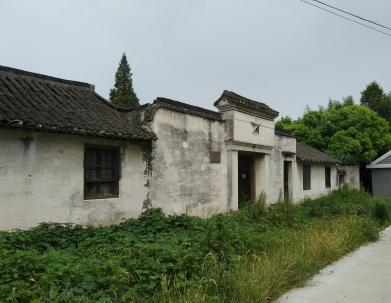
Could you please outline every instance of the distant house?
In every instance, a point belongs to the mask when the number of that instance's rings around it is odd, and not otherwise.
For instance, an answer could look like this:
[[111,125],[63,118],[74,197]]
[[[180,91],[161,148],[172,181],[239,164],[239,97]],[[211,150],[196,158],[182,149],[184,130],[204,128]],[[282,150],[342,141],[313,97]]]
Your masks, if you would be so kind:
[[218,112],[163,98],[158,98],[150,104],[146,104],[132,110],[115,107],[96,93],[90,84],[66,80],[5,67],[0,68],[0,229],[29,228],[41,222],[71,222],[81,224],[109,224],[140,215],[146,208],[159,207],[169,213],[188,213],[205,216],[218,212],[225,212],[238,209],[240,200],[256,199],[263,191],[269,203],[275,202],[280,198],[296,201],[325,194],[338,187],[341,183],[338,176],[343,175],[337,160],[315,149],[301,143],[289,132],[275,128],[274,120],[279,113],[265,104],[241,96],[226,90],[214,104],[218,108]]
[[370,163],[367,168],[371,170],[372,182],[372,192],[374,196],[391,197],[391,151],[388,151],[387,153]]

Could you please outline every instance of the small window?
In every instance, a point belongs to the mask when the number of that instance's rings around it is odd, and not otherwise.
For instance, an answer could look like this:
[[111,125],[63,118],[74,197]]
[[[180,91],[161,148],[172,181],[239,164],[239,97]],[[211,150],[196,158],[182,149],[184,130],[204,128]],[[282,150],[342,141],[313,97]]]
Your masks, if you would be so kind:
[[221,152],[216,151],[212,151],[211,153],[210,151],[210,163],[221,163]]
[[311,188],[311,166],[309,165],[303,165],[303,190],[310,190]]
[[89,145],[85,147],[84,164],[84,199],[97,199],[119,197],[120,162],[119,161],[119,148],[115,147],[95,146]]
[[331,168],[329,167],[325,167],[325,186],[326,188],[330,188],[331,186]]

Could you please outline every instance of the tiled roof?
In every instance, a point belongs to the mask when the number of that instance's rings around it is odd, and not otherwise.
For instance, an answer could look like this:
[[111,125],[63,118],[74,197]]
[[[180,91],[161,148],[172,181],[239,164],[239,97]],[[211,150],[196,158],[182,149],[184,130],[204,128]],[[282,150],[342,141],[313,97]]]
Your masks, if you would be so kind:
[[96,93],[93,86],[87,83],[66,80],[6,67],[0,65],[0,126],[4,127],[23,128],[55,132],[137,140],[144,140],[153,138],[153,134],[143,129],[131,119],[131,110],[120,108],[114,106]]
[[274,118],[278,116],[280,114],[279,113],[271,108],[267,105],[261,102],[252,100],[235,93],[231,91],[225,90],[224,91],[220,98],[216,101],[215,101],[214,105],[217,106],[219,102],[223,99],[227,99],[229,102],[243,106],[255,110],[261,111],[266,113]]
[[153,119],[154,113],[160,108],[164,108],[183,113],[200,117],[211,120],[215,120],[220,121],[221,119],[221,113],[217,112],[200,107],[181,102],[165,98],[159,97],[155,99],[149,110],[149,120]]
[[334,164],[340,163],[340,161],[331,156],[328,155],[314,148],[302,143],[298,141],[296,143],[296,155],[297,159],[303,162],[319,163],[323,163]]
[[287,130],[280,128],[276,127],[275,130],[275,134],[278,135],[284,136],[287,137],[295,138],[294,134],[289,130]]

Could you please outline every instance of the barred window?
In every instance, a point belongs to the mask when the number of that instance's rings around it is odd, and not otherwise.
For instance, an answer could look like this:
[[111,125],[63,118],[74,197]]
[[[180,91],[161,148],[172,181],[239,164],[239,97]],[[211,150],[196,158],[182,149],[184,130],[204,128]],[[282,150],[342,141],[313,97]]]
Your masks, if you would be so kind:
[[331,186],[331,168],[329,167],[325,167],[325,186],[326,188],[330,188]]
[[85,145],[84,164],[84,198],[87,199],[114,198],[119,196],[120,162],[119,155],[119,148],[115,147],[89,145]]
[[303,190],[310,190],[311,188],[311,166],[309,165],[303,165]]

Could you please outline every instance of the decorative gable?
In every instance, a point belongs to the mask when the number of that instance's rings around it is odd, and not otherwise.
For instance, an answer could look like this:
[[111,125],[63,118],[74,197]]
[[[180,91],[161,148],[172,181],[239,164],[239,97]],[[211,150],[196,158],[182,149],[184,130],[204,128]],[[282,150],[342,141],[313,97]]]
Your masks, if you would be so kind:
[[227,135],[226,139],[235,145],[246,145],[250,147],[254,147],[271,150],[274,145],[274,119],[278,116],[278,112],[263,103],[248,99],[237,94],[226,90],[214,104],[222,114],[223,119],[226,123]]
[[227,90],[225,90],[221,96],[214,104],[218,109],[222,112],[230,110],[235,110],[250,114],[256,116],[261,117],[268,120],[274,120],[279,114],[278,112],[272,109],[264,103],[246,98],[235,93]]

